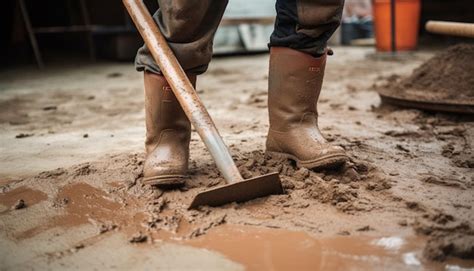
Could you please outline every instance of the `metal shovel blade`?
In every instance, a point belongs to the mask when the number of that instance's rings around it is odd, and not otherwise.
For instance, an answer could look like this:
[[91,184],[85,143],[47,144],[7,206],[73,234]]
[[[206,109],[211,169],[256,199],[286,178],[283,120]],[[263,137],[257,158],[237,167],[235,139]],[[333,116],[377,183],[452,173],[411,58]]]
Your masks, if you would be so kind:
[[208,190],[197,194],[190,205],[189,209],[194,209],[201,205],[214,206],[218,206],[234,202],[242,202],[274,194],[283,194],[283,188],[278,173],[271,173],[266,175],[265,175],[234,183]]

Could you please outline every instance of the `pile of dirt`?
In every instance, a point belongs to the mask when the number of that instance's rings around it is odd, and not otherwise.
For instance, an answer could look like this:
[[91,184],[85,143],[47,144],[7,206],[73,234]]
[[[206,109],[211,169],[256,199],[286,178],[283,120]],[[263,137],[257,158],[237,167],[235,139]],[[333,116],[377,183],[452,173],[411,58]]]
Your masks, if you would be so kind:
[[397,76],[393,76],[388,80],[388,84],[383,87],[379,91],[386,96],[409,100],[436,102],[451,102],[465,104],[474,104],[474,67],[474,45],[468,44],[460,44],[448,48],[427,61],[419,67],[409,76],[405,78],[401,78]]
[[[276,228],[282,228],[317,232],[316,228],[296,223],[299,212],[315,205],[332,205],[335,209],[348,214],[353,214],[359,212],[367,212],[377,207],[381,193],[391,187],[390,180],[386,175],[371,164],[359,161],[352,162],[341,168],[319,173],[303,168],[297,168],[292,162],[279,158],[275,158],[260,151],[235,155],[236,163],[244,178],[250,178],[273,172],[279,172],[285,192],[283,195],[274,195],[244,203],[233,203],[217,208],[201,207],[197,210],[187,210],[187,206],[195,195],[204,190],[225,184],[214,164],[194,165],[189,179],[185,186],[178,191],[167,191],[159,192],[141,184],[140,179],[129,191],[139,197],[146,191],[154,196],[154,199],[148,202],[148,212],[147,231],[152,239],[155,231],[165,228],[178,233],[185,224],[188,231],[180,233],[181,238],[192,238],[205,234],[208,230],[225,222],[244,225],[255,225]],[[318,214],[309,214],[304,218],[308,221],[318,221]]]

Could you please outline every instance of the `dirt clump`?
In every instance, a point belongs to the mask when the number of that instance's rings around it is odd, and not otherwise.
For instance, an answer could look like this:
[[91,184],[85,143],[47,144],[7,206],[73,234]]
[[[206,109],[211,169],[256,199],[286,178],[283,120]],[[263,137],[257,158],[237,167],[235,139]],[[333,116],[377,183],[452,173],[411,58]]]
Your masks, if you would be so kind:
[[393,97],[416,100],[422,100],[434,102],[458,102],[464,104],[473,104],[474,102],[474,72],[474,45],[468,44],[459,44],[448,48],[427,61],[419,67],[409,76],[405,78],[394,76],[387,78],[387,84],[380,89],[381,92]]
[[389,178],[382,172],[366,162],[358,161],[352,161],[340,168],[318,172],[312,171],[305,168],[296,168],[293,163],[285,159],[275,158],[270,155],[262,154],[264,153],[256,151],[241,158],[238,162],[239,167],[245,178],[249,178],[272,172],[279,172],[282,182],[287,194],[291,195],[291,200],[282,202],[283,206],[287,205],[296,206],[305,206],[297,198],[317,201],[326,204],[331,204],[339,210],[348,213],[352,213],[356,211],[369,211],[374,205],[365,200],[361,191],[364,187],[366,191],[382,191],[390,188]]
[[21,133],[17,135],[14,137],[18,139],[29,137],[31,137],[35,134],[30,133],[30,134],[25,133]]
[[12,208],[16,210],[26,208],[27,206],[24,200],[23,199],[19,199],[21,200],[18,200]]
[[429,259],[439,261],[443,261],[450,257],[458,257],[464,259],[474,259],[474,231],[469,222],[458,220],[451,215],[442,213],[442,212],[433,211],[431,212],[427,212],[421,217],[416,220],[413,225],[416,232],[428,237],[427,243],[423,251],[424,256]]
[[148,238],[147,235],[144,234],[140,232],[139,232],[135,234],[129,239],[130,244],[131,243],[141,243],[146,242]]
[[437,238],[433,238],[428,241],[423,253],[427,258],[440,261],[444,260],[449,256],[458,257],[464,259],[474,259],[474,235],[456,234],[452,234],[454,235],[442,236]]
[[424,176],[422,176],[421,181],[426,183],[444,186],[450,187],[454,187],[463,189],[467,189],[468,184],[466,184],[461,181],[451,178],[440,178],[437,176],[427,174]]

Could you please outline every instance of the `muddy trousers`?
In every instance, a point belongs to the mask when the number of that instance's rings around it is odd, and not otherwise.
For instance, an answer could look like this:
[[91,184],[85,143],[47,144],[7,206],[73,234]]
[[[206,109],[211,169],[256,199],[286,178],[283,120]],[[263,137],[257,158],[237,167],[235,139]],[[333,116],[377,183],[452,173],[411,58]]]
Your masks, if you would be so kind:
[[[221,20],[227,4],[228,0],[158,0],[159,9],[153,16],[155,21],[161,30],[184,70],[189,74],[201,74],[206,71],[212,56],[212,48],[214,35]],[[344,0],[276,0],[276,7],[277,15],[274,30],[270,38],[269,47],[286,47],[301,51],[318,57],[323,54],[328,40],[340,24]],[[135,61],[137,71],[147,71],[160,74],[159,68],[147,47],[143,46],[138,52]]]

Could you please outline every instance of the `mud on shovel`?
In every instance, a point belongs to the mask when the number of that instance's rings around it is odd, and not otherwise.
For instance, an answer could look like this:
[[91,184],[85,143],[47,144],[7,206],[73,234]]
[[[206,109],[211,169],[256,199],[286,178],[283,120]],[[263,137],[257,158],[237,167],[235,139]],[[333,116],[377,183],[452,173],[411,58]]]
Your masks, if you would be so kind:
[[142,0],[123,0],[123,2],[163,74],[171,86],[172,90],[187,116],[190,120],[211,154],[219,170],[225,179],[227,183],[226,185],[205,191],[196,195],[189,208],[195,208],[202,205],[217,206],[233,202],[242,202],[274,194],[282,194],[283,190],[278,173],[273,173],[250,179],[244,180],[235,164],[229,151],[225,145],[215,125],[206,109],[203,105],[193,87],[159,29],[153,20]]

